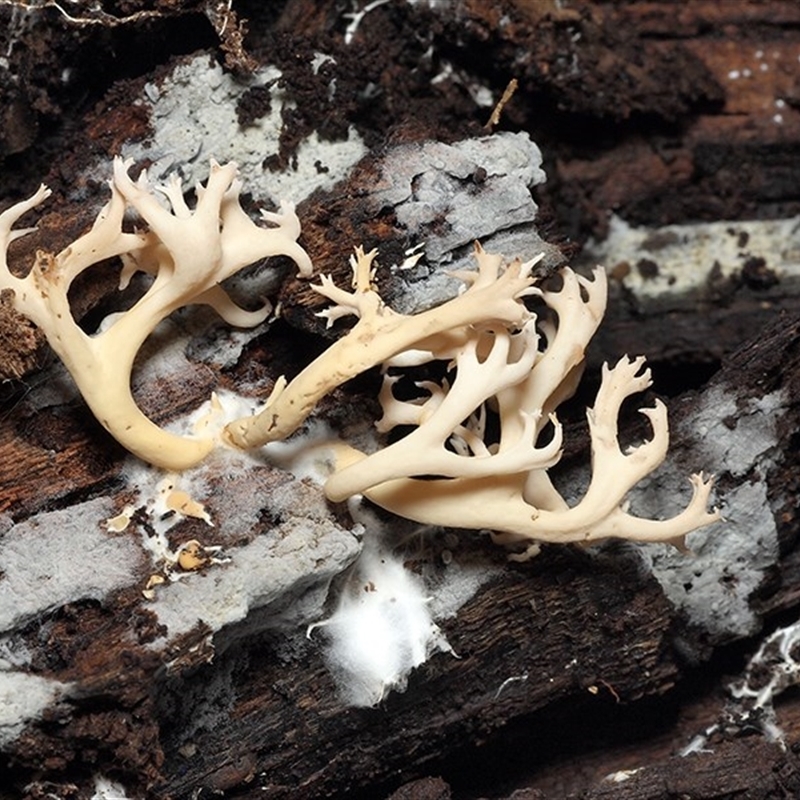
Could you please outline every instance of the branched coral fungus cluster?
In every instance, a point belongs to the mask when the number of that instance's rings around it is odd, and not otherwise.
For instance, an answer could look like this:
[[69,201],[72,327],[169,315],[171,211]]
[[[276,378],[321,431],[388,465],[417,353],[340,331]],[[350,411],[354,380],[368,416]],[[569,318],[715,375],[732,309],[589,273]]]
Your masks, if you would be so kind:
[[[13,206],[0,215],[0,289],[12,289],[14,308],[39,326],[70,372],[86,402],[102,425],[132,453],[155,465],[174,470],[185,469],[202,460],[214,446],[211,440],[181,438],[156,426],[139,410],[131,394],[130,381],[135,355],[157,324],[178,308],[192,304],[209,304],[231,325],[249,327],[265,320],[270,308],[250,313],[237,306],[219,285],[221,281],[265,256],[284,254],[296,260],[302,274],[310,276],[312,265],[306,253],[296,242],[301,227],[292,207],[284,206],[279,214],[263,212],[264,219],[275,227],[261,228],[252,222],[239,205],[240,184],[236,180],[236,166],[212,164],[207,186],[197,188],[197,205],[192,211],[185,202],[179,179],[172,179],[166,186],[150,187],[145,172],[133,183],[122,160],[115,159],[110,200],[100,212],[91,230],[56,255],[40,251],[30,272],[22,279],[9,272],[6,255],[9,243],[33,229],[11,230],[19,218],[50,195],[44,185],[29,199]],[[122,259],[121,289],[138,270],[152,274],[154,279],[148,290],[130,310],[107,319],[96,334],[89,335],[80,328],[71,314],[68,296],[70,285],[79,274],[98,262],[117,256]],[[134,209],[149,228],[143,232],[123,232],[123,220],[127,208]],[[153,191],[161,193],[170,204],[171,211],[160,204]]]
[[[712,481],[692,475],[693,497],[684,511],[670,520],[654,521],[631,516],[624,505],[629,489],[663,462],[669,444],[666,408],[660,401],[642,410],[654,431],[651,439],[623,453],[616,428],[622,401],[652,383],[643,358],[623,358],[612,368],[605,367],[594,407],[588,410],[593,475],[583,498],[571,508],[553,486],[548,471],[561,456],[562,432],[555,409],[574,392],[582,371],[584,352],[606,309],[606,281],[600,268],[589,281],[564,268],[558,290],[537,287],[530,271],[537,260],[509,262],[476,246],[477,271],[458,273],[465,291],[437,308],[414,315],[400,314],[387,307],[372,284],[374,254],[355,250],[352,291],[337,287],[328,276],[314,289],[335,304],[323,314],[330,321],[354,314],[355,325],[289,383],[280,379],[260,414],[228,423],[222,436],[229,445],[247,450],[290,436],[334,388],[371,367],[381,366],[385,374],[379,431],[408,426],[411,432],[379,451],[367,455],[340,441],[331,445],[334,465],[324,491],[334,501],[360,493],[397,514],[426,523],[493,530],[501,543],[524,543],[532,553],[539,541],[584,542],[609,537],[680,543],[688,532],[718,520],[718,512],[707,510]],[[256,226],[239,206],[235,164],[212,165],[207,187],[198,187],[195,209],[186,206],[179,180],[151,188],[144,173],[134,183],[124,162],[115,161],[110,199],[90,231],[55,256],[41,252],[26,278],[10,273],[5,254],[9,243],[30,230],[11,230],[19,218],[49,195],[45,188],[0,215],[0,289],[13,289],[15,308],[39,326],[68,368],[91,409],[107,430],[131,452],[156,466],[179,471],[200,462],[214,446],[214,439],[182,438],[157,427],[136,406],[129,386],[136,352],[157,324],[175,309],[194,303],[209,304],[231,325],[250,326],[263,321],[268,311],[247,312],[235,305],[218,283],[265,256],[283,254],[293,258],[303,277],[311,276],[311,261],[297,242],[301,227],[292,207],[262,214],[269,227]],[[71,316],[67,293],[74,278],[93,263],[116,256],[123,260],[122,285],[138,270],[153,275],[151,286],[130,310],[109,318],[93,336],[83,332]],[[398,400],[392,388],[401,370],[433,362],[445,364],[445,379],[420,383],[418,397]],[[130,207],[146,225],[145,231],[123,232],[123,216]],[[524,302],[533,295],[553,316],[539,319]],[[156,191],[168,200],[169,209],[157,200]]]

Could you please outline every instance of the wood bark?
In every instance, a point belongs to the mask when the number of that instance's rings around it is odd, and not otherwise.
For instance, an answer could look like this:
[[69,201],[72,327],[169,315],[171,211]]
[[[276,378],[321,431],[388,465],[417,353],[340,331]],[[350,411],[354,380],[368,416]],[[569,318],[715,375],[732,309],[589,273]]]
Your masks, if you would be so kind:
[[[0,761],[0,798],[89,798],[92,777],[98,770],[157,800],[212,797],[451,797],[507,796],[538,798],[769,797],[799,794],[800,706],[788,701],[778,714],[790,747],[784,751],[758,734],[719,735],[706,752],[679,759],[675,753],[722,712],[725,676],[738,672],[757,642],[714,642],[676,612],[657,583],[624,547],[591,557],[580,550],[548,548],[535,561],[504,568],[443,626],[456,655],[438,654],[412,675],[406,693],[389,695],[376,709],[346,709],[323,663],[318,640],[288,647],[261,613],[210,638],[200,626],[163,653],[148,647],[159,633],[137,590],[62,606],[5,637],[30,648],[33,673],[76,684],[74,695],[19,734]],[[272,14],[243,2],[238,15],[251,19],[250,52],[280,60],[301,102],[292,127],[295,138],[324,127],[332,137],[354,123],[376,154],[383,143],[476,135],[486,115],[470,98],[464,79],[484,80],[498,93],[513,76],[521,87],[504,112],[505,126],[530,130],[546,155],[550,180],[541,196],[552,221],[551,242],[604,234],[611,209],[638,225],[800,214],[796,191],[800,146],[800,10],[795,2],[578,2],[463,2],[451,17],[405,3],[386,4],[364,17],[353,48],[344,47],[338,4],[294,1]],[[775,455],[762,475],[758,464],[741,480],[765,483],[781,550],[749,604],[768,627],[794,619],[800,600],[799,532],[800,322],[794,285],[766,289],[743,281],[708,303],[647,316],[634,306],[611,316],[592,361],[643,349],[671,372],[668,391],[683,394],[671,403],[670,422],[678,432],[719,389],[749,415],[767,395],[783,392]],[[70,28],[52,8],[39,40],[27,33],[11,3],[0,10],[18,40],[9,57],[14,79],[0,83],[4,131],[0,136],[0,181],[5,206],[46,178],[72,205],[43,225],[48,248],[92,218],[70,192],[97,151],[109,152],[130,136],[145,136],[149,125],[133,102],[139,89],[123,69],[113,89],[85,80],[89,105],[62,76],[117,46],[142,51],[142,28]],[[79,402],[27,402],[43,396],[47,350],[25,329],[3,378],[23,377],[4,386],[0,442],[0,507],[14,523],[106,494],[122,502],[119,477],[124,456]],[[189,362],[182,374],[139,390],[142,404],[156,419],[166,420],[201,401],[214,386],[295,369],[321,342],[277,325],[274,350],[256,339],[231,371]],[[338,269],[358,230],[390,251],[401,249],[392,217],[361,206],[359,185],[351,183],[302,207],[322,272]],[[336,48],[341,106],[330,114],[298,62],[321,46]],[[185,33],[198,48],[219,43],[194,4],[173,3],[169,16],[190,23]],[[180,49],[178,31],[167,22],[158,31],[142,83]],[[283,294],[292,323],[311,331],[311,315],[289,282]],[[503,560],[487,541],[464,537],[460,557]],[[79,295],[80,313],[106,307],[111,281]],[[40,133],[54,119],[63,120],[71,145]],[[420,57],[433,45],[444,54],[420,73]],[[679,432],[673,443],[682,459],[694,442]],[[448,62],[460,80],[430,82]],[[277,159],[290,163],[295,142],[287,135]],[[21,241],[12,255],[17,266],[33,246]],[[587,456],[578,446],[567,453],[565,468]],[[361,385],[336,399],[360,404]],[[610,783],[604,776],[628,769],[625,779]],[[372,105],[365,102],[367,83],[378,92]]]

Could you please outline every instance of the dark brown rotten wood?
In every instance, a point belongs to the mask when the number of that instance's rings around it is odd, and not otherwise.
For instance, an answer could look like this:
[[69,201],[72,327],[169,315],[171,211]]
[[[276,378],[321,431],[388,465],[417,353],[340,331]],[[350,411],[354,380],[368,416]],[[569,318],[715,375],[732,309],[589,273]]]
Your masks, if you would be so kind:
[[[458,658],[440,654],[413,676],[407,693],[391,696],[375,710],[344,709],[336,699],[335,689],[314,653],[287,669],[255,641],[219,656],[211,672],[248,665],[232,688],[233,704],[212,729],[195,737],[196,752],[189,759],[167,752],[166,781],[156,789],[160,796],[190,797],[200,787],[223,788],[222,781],[232,781],[231,766],[241,760],[249,765],[248,781],[236,775],[242,797],[323,796],[375,787],[427,770],[427,765],[485,738],[512,719],[520,720],[548,706],[569,701],[565,714],[602,714],[617,701],[630,702],[643,695],[666,691],[677,677],[676,657],[669,643],[670,613],[656,586],[639,578],[633,566],[611,560],[591,567],[579,556],[553,552],[537,563],[511,570],[460,611],[457,619],[444,626]],[[535,717],[528,717],[534,739],[543,735]],[[189,684],[181,682],[172,687],[176,700]],[[204,681],[204,670],[190,679]]]
[[794,752],[785,753],[776,744],[741,740],[719,745],[708,756],[676,758],[664,763],[647,766],[629,775],[618,775],[616,780],[606,780],[604,785],[594,787],[581,795],[587,800],[642,800],[655,797],[689,795],[716,798],[743,796],[748,797],[795,796],[800,789],[800,762]]
[[[95,771],[123,780],[136,796],[167,799],[351,796],[411,798],[501,796],[549,798],[788,797],[798,795],[800,708],[790,699],[780,710],[790,749],[782,751],[759,735],[713,741],[711,751],[680,760],[674,754],[697,732],[715,721],[723,705],[724,676],[736,673],[757,642],[716,647],[673,611],[656,583],[625,550],[592,558],[578,551],[550,548],[528,565],[509,565],[443,626],[457,655],[438,654],[411,677],[406,693],[390,695],[377,709],[344,709],[321,659],[319,641],[284,640],[258,615],[216,635],[210,652],[205,628],[194,628],[166,654],[148,648],[160,633],[137,590],[57,608],[11,635],[31,649],[33,673],[76,683],[75,695],[17,736],[0,761],[0,798],[88,798]],[[500,128],[529,131],[545,153],[549,182],[537,193],[547,240],[580,242],[605,232],[611,211],[638,225],[797,215],[800,177],[800,8],[794,0],[503,2],[467,0],[437,11],[422,3],[389,2],[366,15],[352,44],[344,46],[341,2],[297,0],[272,5],[242,0],[232,6],[249,24],[239,68],[253,59],[279,64],[295,107],[273,161],[289,165],[298,141],[315,129],[335,140],[353,124],[377,159],[382,145],[479,135],[490,109],[476,106],[470,91],[485,85],[497,96],[513,77],[521,86],[504,110]],[[59,210],[46,215],[38,244],[23,239],[13,247],[14,268],[24,268],[35,245],[59,250],[91,221],[103,189],[85,167],[150,132],[137,101],[143,85],[169,70],[171,58],[196,48],[223,48],[208,4],[174,1],[146,24],[74,27],[54,7],[35,15],[14,2],[0,2],[0,126],[0,208],[31,192],[43,177],[54,188]],[[715,302],[643,317],[635,307],[613,314],[591,357],[596,360],[645,350],[670,373],[669,391],[697,390],[670,403],[670,422],[677,432],[716,387],[732,392],[741,409],[780,388],[787,411],[777,423],[778,455],[763,477],[754,470],[742,480],[764,480],[778,530],[780,557],[750,601],[769,627],[793,620],[800,604],[797,509],[800,505],[800,325],[795,287],[737,286]],[[118,475],[124,455],[89,416],[81,402],[42,407],[27,403],[50,356],[24,325],[13,354],[4,345],[18,324],[0,308],[0,375],[4,381],[0,417],[0,509],[16,521],[104,494],[123,504]],[[228,371],[190,362],[167,393],[160,387],[141,387],[143,403],[162,420],[205,398],[212,386],[257,378],[265,385],[322,345],[276,326]],[[308,245],[327,271],[340,263],[364,223],[374,241],[393,253],[402,237],[390,218],[365,209],[349,191],[310,199]],[[309,78],[308,61],[318,49],[336,58],[337,103],[332,105]],[[79,316],[106,305],[114,283],[96,277],[76,294]],[[502,558],[487,542],[466,539],[464,557]],[[674,444],[680,459],[697,443],[678,432]],[[123,4],[127,15],[152,6],[139,1]],[[610,784],[604,776],[625,768],[627,780]]]
[[[496,788],[510,784],[516,774],[530,774],[558,741],[564,747],[589,724],[631,726],[630,711],[652,697],[661,715],[674,706],[676,685],[686,692],[687,669],[674,645],[678,633],[684,651],[694,635],[676,617],[657,586],[622,552],[591,560],[578,551],[551,548],[529,564],[509,567],[443,626],[459,658],[440,654],[412,676],[407,693],[389,696],[376,710],[343,709],[314,644],[305,644],[286,661],[278,637],[246,626],[217,636],[217,652],[210,665],[195,656],[165,674],[143,647],[151,639],[146,618],[123,598],[102,609],[89,606],[64,609],[42,643],[48,673],[83,687],[60,724],[33,727],[13,747],[15,763],[30,770],[46,755],[53,777],[70,764],[79,765],[88,749],[98,753],[98,764],[149,780],[152,797],[192,798],[195,792],[234,791],[241,797],[329,796],[344,791],[388,792],[401,779],[442,768],[450,782],[485,759]],[[798,323],[787,320],[728,359],[713,385],[737,385],[741,402],[783,388],[793,411],[782,422],[787,432],[798,430]],[[674,785],[710,798],[719,786],[741,786],[743,776],[729,771],[732,761],[750,769],[740,750],[750,746],[758,756],[774,753],[756,737],[720,754],[692,756]],[[785,549],[789,554],[797,536],[792,510],[797,504],[796,465],[790,456],[768,478]],[[794,557],[787,555],[785,575],[779,570],[764,589],[763,611],[790,610],[796,603]],[[630,787],[630,797],[643,796],[676,766],[666,763],[643,772]],[[698,399],[689,397],[673,406],[674,423],[692,413]],[[178,663],[204,638],[201,630],[176,647]],[[140,644],[131,643],[126,633],[133,619]],[[497,751],[517,753],[496,765]],[[754,786],[769,786],[767,770]],[[697,640],[688,648],[702,653],[704,644]],[[55,646],[63,667],[52,660]],[[609,790],[598,784],[596,797]]]
[[[383,782],[390,775],[409,775],[425,770],[427,762],[456,754],[473,743],[507,737],[525,751],[548,750],[548,739],[570,738],[570,730],[597,719],[625,719],[623,711],[642,697],[665,694],[688,675],[673,646],[677,630],[686,645],[693,633],[683,628],[658,591],[624,556],[587,560],[581,554],[553,548],[526,566],[509,567],[501,579],[480,592],[445,628],[460,659],[439,655],[412,678],[407,694],[390,697],[374,711],[344,710],[335,701],[329,679],[312,658],[306,669],[286,671],[259,648],[236,647],[214,667],[225,670],[228,659],[249,665],[233,705],[228,720],[196,741],[200,768],[194,780],[187,778],[189,763],[179,759],[165,787],[183,797],[188,788],[215,782],[214,775],[246,752],[254,777],[245,797],[257,797],[263,785],[278,798],[300,790],[316,795]],[[705,798],[748,785],[764,794],[783,779],[765,765],[794,762],[757,738],[717,752],[694,756],[679,767],[673,762],[643,772],[622,797],[643,797],[662,781]],[[790,414],[781,421],[781,434],[790,437],[799,429],[800,367],[800,321],[785,320],[729,358],[712,385],[737,387],[740,403],[782,389],[789,394]],[[795,518],[799,490],[796,457],[789,449],[783,462],[767,477],[787,561],[765,586],[758,605],[773,613],[797,607],[792,550],[797,537]],[[693,412],[696,401],[691,396],[672,408],[674,424]],[[769,759],[750,785],[750,757]],[[599,786],[587,796],[616,796]],[[756,747],[755,754],[742,760],[746,747]],[[532,751],[528,769],[538,762]],[[308,748],[309,734],[317,746]]]

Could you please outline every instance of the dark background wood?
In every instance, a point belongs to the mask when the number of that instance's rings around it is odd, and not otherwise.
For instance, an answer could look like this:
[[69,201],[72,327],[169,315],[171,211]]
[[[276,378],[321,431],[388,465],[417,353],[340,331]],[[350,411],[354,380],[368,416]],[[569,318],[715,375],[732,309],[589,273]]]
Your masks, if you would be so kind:
[[[519,788],[529,798],[779,797],[800,795],[797,757],[756,735],[716,740],[711,751],[680,761],[674,753],[721,711],[726,676],[738,672],[757,641],[714,643],[685,624],[625,549],[592,559],[577,551],[549,548],[532,563],[509,567],[443,626],[459,658],[439,655],[413,675],[408,690],[372,710],[342,709],[317,649],[309,644],[297,663],[282,662],[269,632],[227,632],[210,665],[188,657],[171,673],[144,648],[119,640],[138,607],[134,597],[59,609],[44,638],[34,628],[23,633],[41,646],[41,673],[79,682],[83,694],[64,717],[29,727],[0,764],[0,797],[83,798],[97,768],[153,798],[358,796],[365,797],[504,797]],[[486,115],[458,82],[429,83],[445,61],[499,93],[512,76],[521,86],[503,113],[500,128],[529,131],[545,153],[548,181],[539,194],[543,235],[573,254],[590,234],[603,236],[612,211],[637,224],[779,217],[800,214],[800,6],[791,0],[542,2],[463,0],[440,12],[396,0],[368,14],[350,48],[342,44],[344,3],[301,0],[233,3],[238,18],[249,21],[243,52],[230,32],[218,38],[212,4],[174,1],[154,5],[136,0],[109,6],[116,17],[155,12],[117,25],[70,25],[53,6],[36,11],[0,2],[0,21],[13,37],[8,70],[0,74],[0,206],[29,193],[44,178],[62,198],[87,162],[146,132],[148,122],[132,103],[143,83],[183,53],[205,48],[244,72],[251,58],[280,65],[299,108],[277,156],[288,161],[295,143],[310,130],[336,137],[352,123],[377,154],[387,142],[449,140],[481,132]],[[691,418],[699,394],[716,385],[736,386],[743,402],[783,387],[792,409],[782,420],[783,459],[768,480],[782,547],[781,560],[752,601],[768,628],[794,620],[798,604],[798,431],[797,293],[789,284],[764,297],[758,287],[743,283],[712,302],[669,315],[613,314],[603,334],[603,350],[639,352],[644,338],[665,380],[658,390],[679,397],[671,408],[672,424]],[[0,330],[5,353],[0,453],[0,507],[18,520],[113,489],[123,455],[77,402],[20,418],[18,400],[34,388],[49,352],[13,320]],[[356,230],[391,246],[392,227],[360,208],[357,182],[337,197],[314,197],[298,210],[319,271],[339,270]],[[92,219],[93,209],[69,202],[45,216],[38,245],[59,248]],[[305,64],[317,48],[336,54],[340,100],[334,109],[320,102],[304,77]],[[160,411],[166,418],[203,398],[220,377],[200,368],[183,378]],[[189,755],[178,750],[191,716],[208,712],[223,682],[226,706]],[[780,710],[790,746],[800,740],[800,706],[791,695]],[[113,290],[112,281],[90,284],[78,294],[86,311],[102,305]],[[277,331],[277,363],[292,359],[288,332]],[[611,771],[647,766],[617,785],[602,781]],[[370,81],[382,91],[368,102],[361,91]],[[30,255],[23,241],[13,254],[18,266]],[[782,123],[775,123],[775,98],[783,102]],[[748,81],[728,77],[746,68],[753,73]],[[420,60],[431,44],[437,55],[431,63]],[[758,51],[764,53],[770,69],[758,70]],[[482,541],[468,546],[495,553]],[[309,333],[308,352],[320,346]],[[185,653],[203,636],[185,641]]]

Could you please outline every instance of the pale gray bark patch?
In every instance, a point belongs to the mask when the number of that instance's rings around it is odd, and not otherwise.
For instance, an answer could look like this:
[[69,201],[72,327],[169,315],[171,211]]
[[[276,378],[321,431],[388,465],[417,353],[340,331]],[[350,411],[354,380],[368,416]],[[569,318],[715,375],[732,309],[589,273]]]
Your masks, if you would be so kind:
[[[689,535],[686,542],[691,552],[683,554],[665,545],[643,545],[640,551],[672,603],[686,614],[691,622],[719,640],[750,635],[758,631],[761,622],[750,606],[751,595],[763,581],[765,570],[777,563],[779,557],[777,528],[768,497],[767,472],[781,457],[776,423],[786,410],[787,401],[782,391],[738,403],[732,390],[715,385],[701,397],[695,413],[685,418],[679,426],[681,435],[687,431],[693,444],[692,460],[720,479],[717,500],[724,517],[722,522]],[[632,506],[639,511],[646,507],[647,514],[668,515],[677,511],[688,485],[680,468],[669,460],[655,477],[639,492],[632,493]]]
[[36,719],[69,688],[60,682],[21,672],[4,670],[0,661],[0,747],[5,747],[16,739],[30,721]]
[[74,505],[67,509],[38,514],[10,528],[0,540],[0,631],[6,631],[23,624],[37,615],[81,599],[101,600],[110,593],[132,583],[142,561],[142,551],[129,537],[111,534],[103,529],[102,522],[114,514],[111,499],[99,498]]

